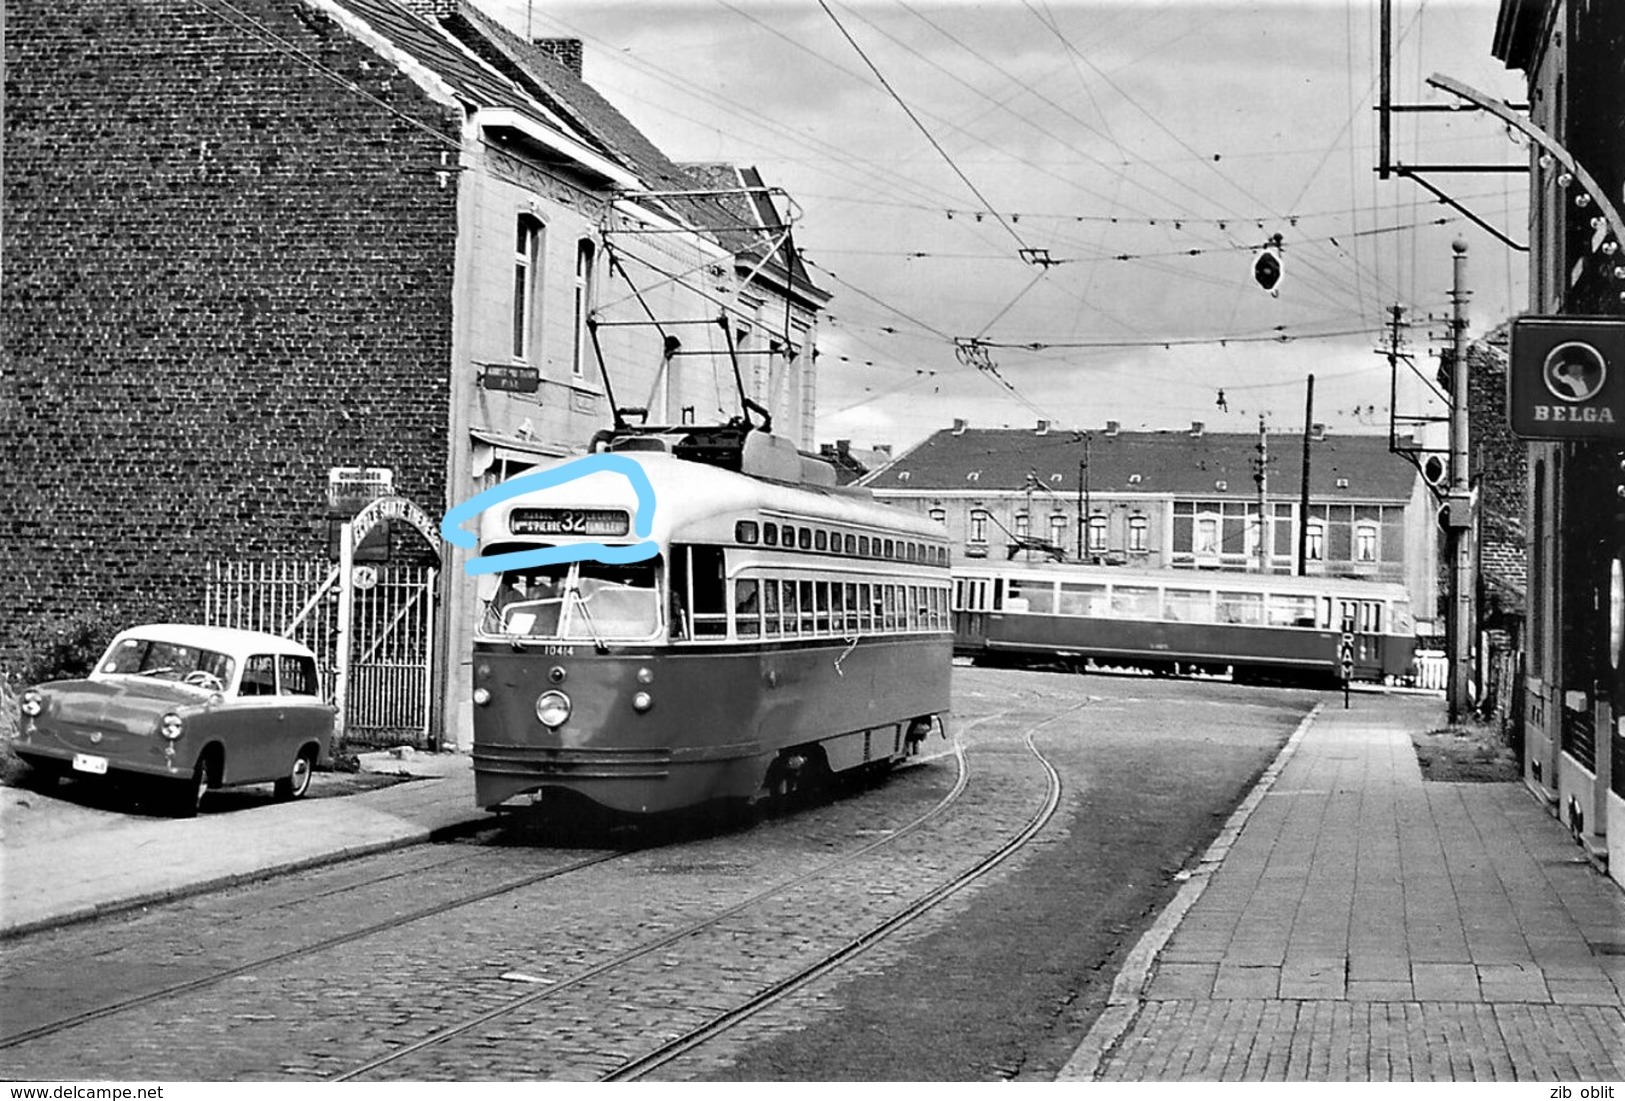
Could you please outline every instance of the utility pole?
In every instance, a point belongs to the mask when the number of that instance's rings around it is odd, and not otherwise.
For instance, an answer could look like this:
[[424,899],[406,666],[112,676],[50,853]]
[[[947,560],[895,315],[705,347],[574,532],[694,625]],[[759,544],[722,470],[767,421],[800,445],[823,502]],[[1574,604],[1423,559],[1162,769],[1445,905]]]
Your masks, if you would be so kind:
[[1258,570],[1262,573],[1268,573],[1270,560],[1269,533],[1267,514],[1267,431],[1264,413],[1259,414],[1259,438],[1256,446],[1257,456],[1254,478],[1258,493],[1258,513],[1257,544]]
[[[1079,461],[1078,468],[1077,499],[1077,558],[1079,562],[1083,561],[1084,546],[1085,504],[1085,492],[1084,483],[1087,467],[1087,457]],[[1084,439],[1086,457],[1088,445],[1087,435]]]
[[1468,295],[1464,285],[1467,243],[1459,239],[1453,243],[1452,313],[1449,488],[1445,510],[1449,585],[1449,604],[1447,624],[1450,664],[1447,698],[1449,722],[1459,722],[1468,705],[1473,637],[1475,632],[1473,600],[1472,510],[1469,478],[1468,369],[1465,345],[1465,301]]
[[1084,457],[1079,466],[1079,480],[1078,501],[1079,509],[1077,535],[1078,547],[1078,561],[1084,561],[1086,549],[1085,536],[1087,518],[1091,505],[1089,482],[1089,471],[1091,436],[1087,433],[1083,435]]
[[1302,457],[1297,547],[1297,575],[1306,576],[1307,540],[1310,500],[1311,448],[1314,395],[1314,374],[1307,375],[1307,391],[1302,446]]

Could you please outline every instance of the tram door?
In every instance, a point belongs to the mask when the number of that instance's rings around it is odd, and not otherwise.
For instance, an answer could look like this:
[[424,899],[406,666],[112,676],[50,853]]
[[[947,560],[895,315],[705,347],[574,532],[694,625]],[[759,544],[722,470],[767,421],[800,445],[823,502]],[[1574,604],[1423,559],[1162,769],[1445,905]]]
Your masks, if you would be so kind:
[[985,648],[987,635],[987,616],[989,609],[989,579],[972,577],[954,578],[953,607],[955,650],[966,652],[979,652]]

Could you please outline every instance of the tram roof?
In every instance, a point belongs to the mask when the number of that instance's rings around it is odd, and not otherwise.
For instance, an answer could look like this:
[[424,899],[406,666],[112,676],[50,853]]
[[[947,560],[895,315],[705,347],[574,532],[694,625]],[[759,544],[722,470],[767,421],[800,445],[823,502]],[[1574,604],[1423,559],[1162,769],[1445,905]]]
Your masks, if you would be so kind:
[[1082,583],[1106,583],[1149,586],[1204,587],[1242,591],[1263,590],[1284,593],[1320,593],[1352,590],[1408,600],[1408,591],[1403,584],[1365,579],[1322,575],[1304,576],[1277,574],[1187,570],[1159,570],[1072,563],[1007,561],[956,564],[953,569],[954,576],[977,577],[1023,576]]
[[[658,452],[615,452],[615,457],[636,463],[647,477],[655,502],[649,538],[663,544],[695,537],[718,522],[725,522],[730,533],[735,520],[760,518],[850,525],[856,528],[881,529],[901,536],[942,541],[947,537],[943,526],[909,509],[879,503],[864,493],[844,489],[773,482]],[[623,508],[635,517],[638,500],[629,479],[610,470],[597,470],[554,486],[522,493],[484,509],[479,519],[483,542],[506,539],[508,516],[514,509],[542,507],[578,509]],[[556,470],[578,460],[564,460],[536,468],[540,471]],[[631,535],[613,543],[636,541]]]

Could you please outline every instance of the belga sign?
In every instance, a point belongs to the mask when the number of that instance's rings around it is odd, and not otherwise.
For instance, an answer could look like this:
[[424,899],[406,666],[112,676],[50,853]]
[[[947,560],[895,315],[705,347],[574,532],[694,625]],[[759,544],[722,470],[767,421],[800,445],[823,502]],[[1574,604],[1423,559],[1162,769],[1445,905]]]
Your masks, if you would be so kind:
[[1527,439],[1564,440],[1625,439],[1625,318],[1534,316],[1518,318],[1513,325],[1508,381],[1508,415],[1513,433]]

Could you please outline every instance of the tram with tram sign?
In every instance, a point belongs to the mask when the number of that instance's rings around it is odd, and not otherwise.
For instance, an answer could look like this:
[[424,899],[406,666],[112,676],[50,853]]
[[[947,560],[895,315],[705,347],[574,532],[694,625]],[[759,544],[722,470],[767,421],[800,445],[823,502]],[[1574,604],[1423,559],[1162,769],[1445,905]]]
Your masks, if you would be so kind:
[[1081,669],[1086,664],[1131,667],[1158,674],[1230,674],[1236,682],[1336,683],[1344,678],[1392,683],[1409,678],[1416,644],[1407,591],[1402,585],[1325,577],[1148,570],[1070,564],[1008,563],[967,566],[953,570],[955,651],[988,664],[1058,662]]
[[749,803],[810,788],[831,775],[887,768],[918,751],[949,708],[952,642],[947,537],[940,524],[872,501],[867,490],[836,486],[832,468],[744,421],[718,426],[601,433],[592,455],[544,466],[477,497],[481,617],[473,643],[473,760],[478,804],[490,809],[528,795],[560,801],[575,795],[616,812],[653,815],[723,799]]

